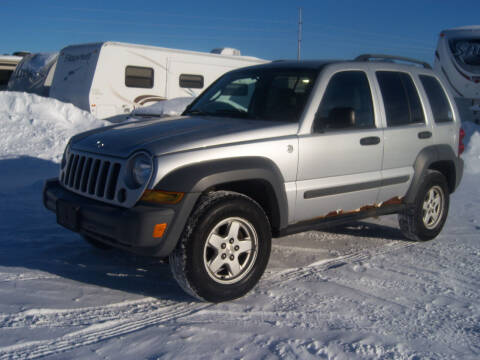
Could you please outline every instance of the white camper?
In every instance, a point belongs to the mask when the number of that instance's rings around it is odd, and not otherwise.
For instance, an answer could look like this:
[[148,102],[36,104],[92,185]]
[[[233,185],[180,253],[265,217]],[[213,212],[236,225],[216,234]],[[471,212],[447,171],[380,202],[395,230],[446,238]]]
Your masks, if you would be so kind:
[[480,122],[480,26],[467,26],[442,31],[440,34],[435,55],[434,69],[445,77],[457,102],[462,115],[462,119]]
[[0,58],[0,90],[6,90],[9,80],[17,65],[22,59],[22,56],[2,55]]
[[215,53],[206,53],[115,42],[98,43],[69,46],[61,50],[49,95],[64,102],[70,102],[100,118],[105,118],[121,114],[130,113],[133,109],[159,101],[179,97],[196,96],[221,75],[232,69],[267,62],[264,60],[252,57],[240,56],[238,50],[230,49],[214,49]]

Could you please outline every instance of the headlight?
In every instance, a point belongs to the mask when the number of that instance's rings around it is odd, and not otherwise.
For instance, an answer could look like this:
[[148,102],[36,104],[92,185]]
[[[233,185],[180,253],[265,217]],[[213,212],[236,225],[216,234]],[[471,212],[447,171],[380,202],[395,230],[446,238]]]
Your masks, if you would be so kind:
[[131,184],[133,188],[137,188],[143,186],[149,179],[152,173],[153,167],[151,158],[143,153],[134,156],[131,160]]

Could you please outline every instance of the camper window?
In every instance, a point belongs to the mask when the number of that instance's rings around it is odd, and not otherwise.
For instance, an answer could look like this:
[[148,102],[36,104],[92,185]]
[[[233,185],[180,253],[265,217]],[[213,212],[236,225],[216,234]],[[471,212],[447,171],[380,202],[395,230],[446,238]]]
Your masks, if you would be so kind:
[[153,88],[154,82],[154,71],[152,68],[132,66],[127,66],[125,72],[125,84],[127,87],[146,88]]
[[182,88],[193,88],[200,89],[204,87],[204,77],[201,75],[181,74],[179,78],[179,86]]

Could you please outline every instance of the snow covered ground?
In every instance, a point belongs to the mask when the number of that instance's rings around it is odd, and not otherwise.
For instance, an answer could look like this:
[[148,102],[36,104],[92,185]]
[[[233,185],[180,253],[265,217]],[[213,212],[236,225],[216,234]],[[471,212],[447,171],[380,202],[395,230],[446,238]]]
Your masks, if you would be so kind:
[[116,250],[105,252],[92,248],[79,237],[57,225],[53,214],[43,209],[41,202],[42,179],[56,175],[58,162],[66,142],[73,133],[104,124],[77,109],[50,99],[42,99],[31,95],[0,93],[0,360],[47,357],[54,359],[273,359],[355,358],[376,359],[480,359],[480,191],[478,186],[480,169],[480,126],[467,124],[469,145],[465,156],[467,167],[462,184],[451,200],[450,216],[441,235],[432,242],[416,243],[403,240],[394,216],[356,223],[323,232],[310,232],[275,240],[270,264],[261,282],[248,296],[232,302],[214,305],[194,301],[182,292],[170,275],[168,266],[154,259],[133,256]]

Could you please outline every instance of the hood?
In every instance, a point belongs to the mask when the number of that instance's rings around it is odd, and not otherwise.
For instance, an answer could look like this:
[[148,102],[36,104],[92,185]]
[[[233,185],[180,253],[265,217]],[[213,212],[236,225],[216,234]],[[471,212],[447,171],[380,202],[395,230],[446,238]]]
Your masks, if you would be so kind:
[[176,152],[248,141],[253,141],[268,138],[292,135],[296,134],[298,129],[298,123],[290,123],[229,118],[219,117],[200,117],[181,117],[140,121],[127,123],[93,130],[74,136],[70,142],[72,149],[105,155],[126,158],[136,151],[144,150],[155,156]]

